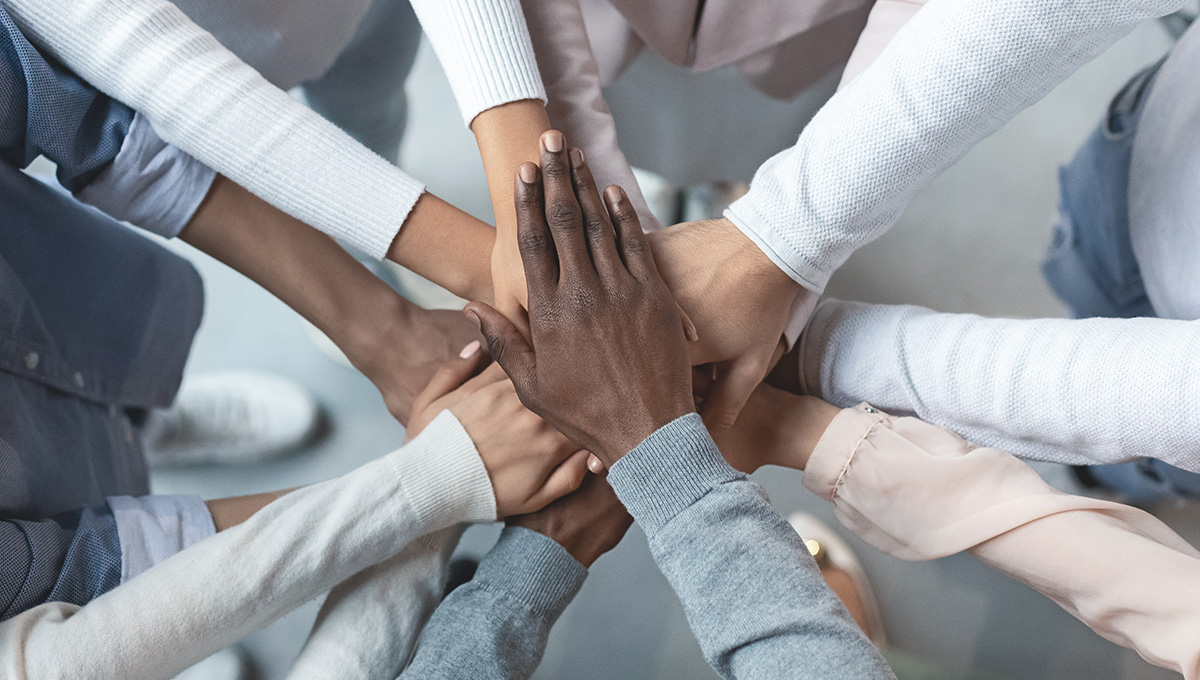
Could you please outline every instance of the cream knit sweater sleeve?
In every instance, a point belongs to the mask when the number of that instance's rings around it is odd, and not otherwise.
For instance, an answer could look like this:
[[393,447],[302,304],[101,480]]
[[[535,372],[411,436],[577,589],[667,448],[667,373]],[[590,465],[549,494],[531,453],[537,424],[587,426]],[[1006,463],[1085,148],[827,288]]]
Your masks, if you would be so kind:
[[930,0],[899,32],[874,63],[831,99],[806,127],[795,146],[769,159],[756,173],[750,192],[725,213],[770,259],[798,283],[820,293],[833,273],[857,248],[879,236],[894,223],[912,196],[972,147],[1143,20],[1169,13],[1183,5],[1185,0]]
[[137,678],[141,680],[172,677],[188,666],[275,619],[357,573],[396,554],[417,537],[465,522],[495,519],[495,504],[490,480],[469,436],[452,414],[443,411],[411,444],[337,479],[295,491],[266,506],[245,523],[198,543],[83,607],[59,603],[44,605],[0,624],[0,677],[24,680]]
[[[101,90],[142,113],[164,139],[289,214],[378,258],[382,259],[425,187],[265,80],[167,0],[0,0],[29,38]],[[412,0],[445,67],[467,120],[485,108],[520,99],[544,97],[518,0]]]

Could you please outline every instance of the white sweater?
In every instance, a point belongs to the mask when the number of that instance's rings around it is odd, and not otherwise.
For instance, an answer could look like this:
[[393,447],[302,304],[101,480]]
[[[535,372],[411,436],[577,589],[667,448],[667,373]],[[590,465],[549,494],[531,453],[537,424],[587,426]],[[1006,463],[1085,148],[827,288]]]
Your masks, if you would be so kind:
[[[27,36],[96,87],[144,114],[163,138],[289,214],[381,259],[425,187],[376,155],[266,81],[167,0],[0,0]],[[533,98],[545,99],[528,35],[517,0],[411,0],[443,63],[468,123],[482,110],[510,101]]]
[[[415,563],[410,572],[417,598],[394,599],[389,627],[410,636],[420,628],[437,600],[427,565],[434,564],[454,535],[447,529],[460,522],[495,520],[496,508],[489,476],[467,433],[449,411],[441,413],[412,443],[340,478],[292,492],[269,505],[242,524],[187,549],[83,607],[60,603],[46,604],[0,624],[0,677],[23,680],[139,678],[167,678],[365,569],[399,554]],[[346,654],[323,657],[307,648],[296,671],[297,677],[344,677]],[[310,649],[329,649],[339,636],[345,639],[352,631],[319,620]],[[406,657],[413,640],[399,637],[392,640]],[[438,533],[401,551],[415,539],[432,532]]]
[[830,300],[820,303],[801,341],[801,382],[807,391],[844,408],[865,401],[893,414],[910,414],[947,428],[981,445],[1004,449],[1019,457],[1071,464],[1115,463],[1142,457],[1157,458],[1183,469],[1200,472],[1200,412],[1192,406],[1200,401],[1200,367],[1192,358],[1200,354],[1200,322],[1158,319],[990,319],[974,315],[939,313],[913,306],[878,305]]
[[879,236],[892,225],[915,194],[971,148],[1143,20],[1171,13],[1184,4],[1184,0],[930,0],[899,32],[874,63],[829,101],[807,126],[795,146],[771,158],[757,171],[749,193],[733,204],[725,214],[798,284],[822,292],[829,278],[855,249]]

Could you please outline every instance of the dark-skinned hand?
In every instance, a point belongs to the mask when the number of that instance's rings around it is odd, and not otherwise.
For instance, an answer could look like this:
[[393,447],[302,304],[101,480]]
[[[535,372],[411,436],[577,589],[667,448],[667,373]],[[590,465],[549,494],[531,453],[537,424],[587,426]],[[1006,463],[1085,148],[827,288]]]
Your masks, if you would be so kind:
[[531,341],[527,341],[507,318],[485,303],[472,302],[465,311],[477,319],[495,359],[509,375],[523,403],[582,448],[592,451],[609,467],[662,426],[694,410],[689,361],[677,307],[659,272],[630,200],[619,187],[609,187],[602,202],[587,164],[579,150],[547,151],[543,143],[541,170],[530,162],[519,167],[514,191],[518,218],[518,239],[527,283]]
[[507,525],[527,528],[547,536],[565,548],[575,559],[588,568],[602,555],[615,548],[631,525],[633,520],[602,475],[589,475],[583,482],[579,489],[553,502],[538,512],[508,518]]

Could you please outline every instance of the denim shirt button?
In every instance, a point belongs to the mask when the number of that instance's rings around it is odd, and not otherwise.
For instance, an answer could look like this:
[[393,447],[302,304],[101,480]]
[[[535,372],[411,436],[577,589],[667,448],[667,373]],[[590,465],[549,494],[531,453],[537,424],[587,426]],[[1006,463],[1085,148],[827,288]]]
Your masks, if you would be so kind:
[[37,352],[29,352],[24,358],[25,365],[30,370],[36,369],[41,358]]
[[84,388],[84,378],[82,374],[77,371],[74,375],[74,381],[77,387]]

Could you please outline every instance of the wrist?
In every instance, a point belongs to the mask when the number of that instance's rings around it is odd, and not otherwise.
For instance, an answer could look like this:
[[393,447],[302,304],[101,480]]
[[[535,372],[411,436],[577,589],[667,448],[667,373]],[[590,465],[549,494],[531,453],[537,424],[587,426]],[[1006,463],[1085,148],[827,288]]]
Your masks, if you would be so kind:
[[640,417],[628,419],[612,430],[617,434],[596,443],[592,448],[599,449],[593,452],[610,470],[613,465],[665,426],[686,415],[696,413],[695,405],[689,401],[674,408],[665,408],[656,413],[645,413]]

